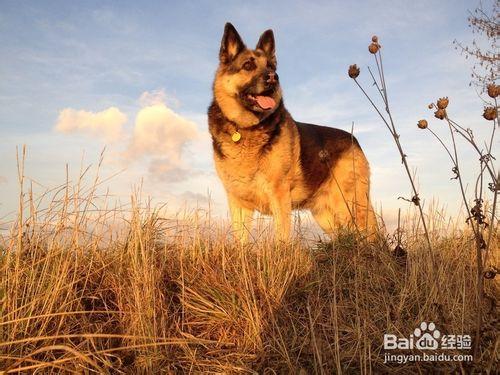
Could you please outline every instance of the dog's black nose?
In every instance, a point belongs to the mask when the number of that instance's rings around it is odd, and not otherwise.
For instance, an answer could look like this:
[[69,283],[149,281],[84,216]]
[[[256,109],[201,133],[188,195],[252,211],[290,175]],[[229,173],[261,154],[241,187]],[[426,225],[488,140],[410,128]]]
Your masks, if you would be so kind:
[[275,84],[277,83],[279,79],[278,74],[274,71],[269,71],[267,75],[268,78],[267,78],[266,82],[269,84]]

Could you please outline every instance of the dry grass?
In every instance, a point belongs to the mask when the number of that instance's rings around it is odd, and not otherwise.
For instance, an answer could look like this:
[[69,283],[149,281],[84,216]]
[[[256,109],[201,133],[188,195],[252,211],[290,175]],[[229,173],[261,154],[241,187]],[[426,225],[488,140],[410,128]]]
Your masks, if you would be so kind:
[[156,210],[132,200],[131,209],[109,209],[95,193],[97,183],[87,188],[79,181],[76,186],[64,185],[37,200],[28,194],[22,195],[18,218],[0,244],[0,370],[6,373],[259,373],[267,374],[360,373],[426,373],[433,371],[469,373],[473,370],[493,373],[498,363],[498,315],[495,304],[499,286],[492,280],[486,280],[485,321],[477,363],[434,363],[384,364],[382,342],[384,332],[406,337],[423,321],[434,321],[443,334],[473,333],[476,310],[474,248],[471,232],[443,227],[440,217],[430,219],[437,266],[433,268],[424,238],[410,222],[406,224],[404,242],[407,252],[392,253],[388,240],[372,245],[361,242],[354,233],[342,232],[333,244],[318,242],[312,246],[300,240],[286,246],[276,245],[266,236],[247,246],[235,246],[225,226],[201,220],[195,213],[187,220],[165,220]]

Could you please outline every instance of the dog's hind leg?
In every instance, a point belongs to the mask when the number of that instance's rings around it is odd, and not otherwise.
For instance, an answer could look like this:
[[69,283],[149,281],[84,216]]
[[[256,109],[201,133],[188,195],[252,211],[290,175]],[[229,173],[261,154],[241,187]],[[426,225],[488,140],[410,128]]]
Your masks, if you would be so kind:
[[369,199],[370,181],[368,162],[360,150],[354,149],[353,156],[348,152],[345,157],[338,161],[329,178],[318,191],[315,196],[314,200],[310,205],[311,211],[315,219],[323,230],[332,237],[337,227],[349,227],[372,240],[377,230],[377,225],[375,215]]
[[253,214],[253,210],[245,208],[238,204],[236,200],[229,197],[229,203],[231,215],[232,224],[236,240],[242,243],[247,243],[251,229]]

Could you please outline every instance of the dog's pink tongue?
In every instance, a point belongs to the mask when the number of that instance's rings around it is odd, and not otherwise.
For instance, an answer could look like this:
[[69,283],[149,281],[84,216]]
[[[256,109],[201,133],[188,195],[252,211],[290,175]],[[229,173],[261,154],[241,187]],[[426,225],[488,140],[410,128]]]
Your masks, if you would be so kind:
[[273,108],[275,105],[276,104],[274,99],[273,98],[268,96],[264,96],[258,95],[256,98],[258,104],[261,108],[266,110],[269,109]]

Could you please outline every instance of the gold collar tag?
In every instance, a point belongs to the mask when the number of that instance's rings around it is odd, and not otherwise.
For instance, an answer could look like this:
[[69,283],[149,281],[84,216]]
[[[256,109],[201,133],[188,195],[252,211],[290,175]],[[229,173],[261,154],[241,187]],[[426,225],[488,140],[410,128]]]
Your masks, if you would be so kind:
[[236,143],[241,140],[241,135],[237,130],[236,132],[232,134],[231,138],[234,143]]

